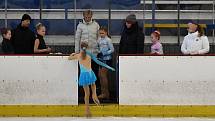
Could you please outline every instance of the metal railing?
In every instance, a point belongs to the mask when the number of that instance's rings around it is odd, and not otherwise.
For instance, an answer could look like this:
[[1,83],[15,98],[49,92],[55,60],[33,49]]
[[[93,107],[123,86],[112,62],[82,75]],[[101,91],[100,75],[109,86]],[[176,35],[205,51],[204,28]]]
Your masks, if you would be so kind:
[[[191,5],[196,4],[213,4],[213,1],[210,0],[206,1],[208,0],[197,1],[191,0],[193,1],[180,1],[180,4],[193,4]],[[159,0],[155,1],[155,4],[177,4],[178,3],[177,0],[170,0],[158,1]],[[152,4],[152,0],[145,0],[145,3],[146,4]],[[144,0],[142,0],[141,3],[143,3],[144,1]]]
[[[65,11],[70,12],[82,12],[86,10],[84,9],[75,9],[77,10],[73,9],[42,9],[42,12],[67,12]],[[7,12],[36,12],[40,11],[40,9],[7,9]],[[152,10],[116,10],[112,9],[111,12],[152,12]],[[210,13],[214,11],[212,10],[180,10],[180,12],[190,12],[197,13],[195,12],[200,13]],[[92,9],[93,12],[109,12],[109,10],[107,9]],[[155,12],[178,12],[178,10],[155,10]],[[0,12],[5,12],[5,9],[0,9]]]

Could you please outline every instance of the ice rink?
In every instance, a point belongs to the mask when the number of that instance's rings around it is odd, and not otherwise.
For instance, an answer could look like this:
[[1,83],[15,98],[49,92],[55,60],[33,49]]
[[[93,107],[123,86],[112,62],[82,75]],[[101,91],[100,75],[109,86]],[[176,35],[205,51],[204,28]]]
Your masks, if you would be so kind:
[[0,118],[0,121],[215,121],[215,117],[214,119],[212,118],[141,118],[133,117],[129,118],[115,117],[103,117],[89,118],[73,117],[65,117],[61,118],[63,117],[57,118],[48,118],[28,117],[26,118],[25,116],[24,118],[20,117],[18,118],[14,117],[12,118]]

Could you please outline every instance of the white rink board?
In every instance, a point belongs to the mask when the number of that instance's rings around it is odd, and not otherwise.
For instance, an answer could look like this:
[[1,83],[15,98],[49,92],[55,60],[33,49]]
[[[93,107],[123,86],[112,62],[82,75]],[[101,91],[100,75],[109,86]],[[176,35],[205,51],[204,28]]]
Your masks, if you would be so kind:
[[0,76],[0,104],[37,104],[41,105],[44,104],[53,105],[51,104],[58,105],[78,105],[78,86],[76,81],[78,78],[78,65],[77,61],[69,61],[67,56],[0,56],[0,67],[1,71]]
[[122,105],[215,105],[215,56],[120,56],[119,59],[119,104]]

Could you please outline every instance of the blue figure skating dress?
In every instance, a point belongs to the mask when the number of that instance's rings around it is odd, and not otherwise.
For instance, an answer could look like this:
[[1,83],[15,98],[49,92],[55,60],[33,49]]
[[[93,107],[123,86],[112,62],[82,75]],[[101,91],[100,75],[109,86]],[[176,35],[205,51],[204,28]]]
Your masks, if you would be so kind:
[[85,86],[89,85],[94,84],[97,79],[94,72],[93,73],[92,69],[88,69],[81,64],[79,62],[80,70],[79,85],[81,86]]

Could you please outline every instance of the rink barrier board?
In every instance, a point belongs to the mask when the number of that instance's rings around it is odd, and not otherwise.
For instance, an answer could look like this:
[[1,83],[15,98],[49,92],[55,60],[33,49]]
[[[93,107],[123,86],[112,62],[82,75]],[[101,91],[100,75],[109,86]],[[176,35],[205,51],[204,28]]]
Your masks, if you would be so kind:
[[214,73],[215,63],[215,56],[201,56],[163,56],[132,56],[126,55],[124,56],[119,56],[119,104],[122,105],[215,105],[215,88],[215,78]]
[[0,67],[1,71],[0,76],[0,105],[23,105],[27,104],[32,105],[78,105],[78,85],[77,81],[78,77],[78,64],[77,60],[68,60],[68,56],[64,56],[58,55],[54,56],[36,55],[35,56],[31,55],[9,55],[7,56],[0,56]]
[[[215,117],[215,105],[128,105],[108,104],[97,106],[91,103],[90,108],[93,117],[104,117],[108,116],[123,117]],[[83,117],[85,112],[84,110],[86,105],[82,104],[77,106],[73,105],[1,105],[0,108],[0,117]]]

